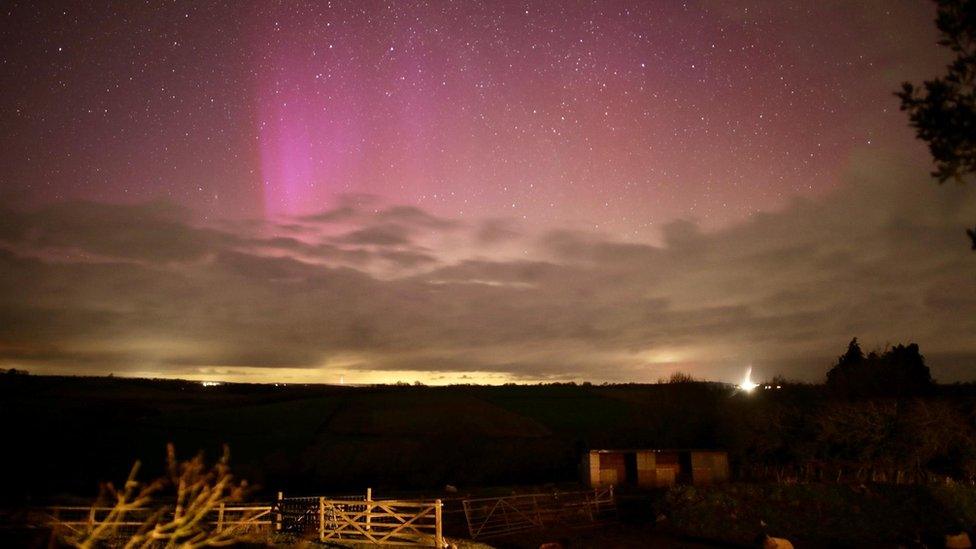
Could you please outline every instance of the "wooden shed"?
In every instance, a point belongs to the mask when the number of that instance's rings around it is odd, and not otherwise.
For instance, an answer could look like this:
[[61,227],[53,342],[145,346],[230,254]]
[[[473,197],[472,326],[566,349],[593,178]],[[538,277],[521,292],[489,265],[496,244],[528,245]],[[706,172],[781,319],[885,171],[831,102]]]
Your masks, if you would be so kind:
[[622,486],[631,486],[643,488],[660,488],[680,484],[705,485],[729,480],[728,452],[718,450],[674,449],[601,449],[590,451],[583,455],[581,467],[585,483],[591,487]]

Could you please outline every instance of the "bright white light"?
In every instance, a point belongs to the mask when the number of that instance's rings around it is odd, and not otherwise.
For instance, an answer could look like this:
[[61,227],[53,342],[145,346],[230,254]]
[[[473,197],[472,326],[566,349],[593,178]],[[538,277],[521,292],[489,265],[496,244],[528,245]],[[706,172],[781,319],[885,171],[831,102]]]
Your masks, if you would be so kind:
[[743,379],[738,386],[738,388],[746,392],[751,392],[760,385],[751,380],[751,365],[747,370],[745,375]]
[[222,384],[220,382],[212,381],[200,381],[201,385],[205,387],[209,387],[218,386]]

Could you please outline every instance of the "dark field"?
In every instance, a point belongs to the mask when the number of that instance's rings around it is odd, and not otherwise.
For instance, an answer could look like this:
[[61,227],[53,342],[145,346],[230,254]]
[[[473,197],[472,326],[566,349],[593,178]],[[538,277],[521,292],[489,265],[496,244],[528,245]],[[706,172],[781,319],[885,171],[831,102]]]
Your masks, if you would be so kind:
[[0,380],[2,395],[4,497],[13,502],[71,495],[90,497],[96,493],[99,480],[121,480],[135,459],[144,460],[148,474],[162,466],[166,442],[172,442],[184,458],[198,451],[218,457],[222,443],[230,446],[235,473],[258,484],[262,493],[317,494],[361,491],[367,486],[386,491],[437,489],[449,483],[463,487],[576,481],[578,452],[587,447],[715,446],[719,404],[736,398],[726,386],[705,384],[633,386],[370,387],[231,385],[204,387],[195,382],[118,379],[10,376]]

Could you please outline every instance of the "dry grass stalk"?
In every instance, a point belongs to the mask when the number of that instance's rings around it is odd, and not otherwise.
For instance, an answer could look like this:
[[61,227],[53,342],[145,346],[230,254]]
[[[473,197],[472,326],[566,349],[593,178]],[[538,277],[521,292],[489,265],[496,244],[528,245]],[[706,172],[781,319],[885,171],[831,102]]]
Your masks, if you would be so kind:
[[[121,545],[128,549],[157,547],[189,549],[204,547],[225,546],[250,539],[249,522],[259,511],[248,512],[232,521],[221,524],[219,528],[212,524],[212,516],[223,504],[241,502],[248,488],[246,481],[235,481],[228,466],[229,452],[225,445],[222,458],[212,467],[207,467],[201,454],[185,462],[177,461],[172,443],[167,448],[167,476],[144,484],[136,479],[141,463],[135,463],[123,488],[118,490],[110,483],[104,484],[100,500],[112,505],[111,509],[104,519],[97,521],[86,531],[65,541],[80,549],[88,549],[108,545]],[[125,519],[147,510],[150,514],[142,521],[135,534],[127,534],[119,530]],[[175,491],[175,499],[168,503],[161,503],[153,499],[171,490]]]

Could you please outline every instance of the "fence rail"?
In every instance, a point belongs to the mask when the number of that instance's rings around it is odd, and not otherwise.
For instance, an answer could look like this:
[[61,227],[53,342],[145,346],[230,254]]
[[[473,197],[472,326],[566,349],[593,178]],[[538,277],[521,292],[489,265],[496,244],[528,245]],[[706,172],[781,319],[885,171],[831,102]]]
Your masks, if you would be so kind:
[[[46,525],[56,531],[69,531],[75,533],[90,531],[98,526],[110,526],[119,535],[134,534],[144,527],[150,519],[165,520],[172,517],[172,512],[157,516],[158,509],[136,508],[128,510],[109,521],[114,507],[102,506],[50,506],[35,511],[41,515],[31,522]],[[255,532],[272,529],[271,505],[231,505],[221,504],[209,512],[203,522],[207,526],[218,532],[231,528],[238,528],[243,532]]]
[[590,491],[555,493],[540,493],[491,498],[464,499],[463,504],[470,537],[474,540],[505,536],[525,531],[557,526],[570,527],[588,527],[605,523],[616,518],[617,510],[612,487]]
[[[220,505],[211,510],[200,524],[207,530],[220,532],[233,527],[243,532],[290,532],[309,538],[316,537],[321,541],[353,541],[389,546],[446,547],[443,532],[443,504],[441,500],[415,500],[373,499],[371,489],[364,496],[340,497],[285,497],[280,493],[272,505]],[[134,535],[155,522],[172,519],[173,510],[160,515],[159,509],[147,508],[130,509],[119,515],[114,508],[106,506],[54,506],[36,510],[31,522],[50,527],[55,532],[86,533],[102,526],[109,526],[114,539]]]
[[350,541],[386,545],[434,547],[441,548],[446,546],[443,535],[442,501],[373,499],[372,491],[368,489],[365,496],[339,497],[307,497],[285,498],[281,495],[271,511],[276,518],[276,529],[292,532],[307,536],[316,534],[320,541]]
[[369,500],[357,503],[321,498],[319,506],[320,541],[324,541],[341,539],[362,541],[387,545],[403,545],[445,547],[442,531],[441,500],[430,502],[387,500]]

